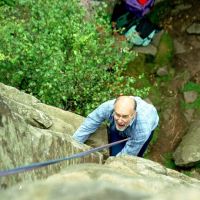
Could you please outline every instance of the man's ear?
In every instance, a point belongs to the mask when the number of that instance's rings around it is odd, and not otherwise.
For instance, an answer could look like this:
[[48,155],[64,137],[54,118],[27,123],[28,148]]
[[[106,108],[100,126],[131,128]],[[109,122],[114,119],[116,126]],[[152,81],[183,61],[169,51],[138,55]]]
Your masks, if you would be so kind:
[[136,112],[137,107],[137,103],[135,99],[134,100],[134,111]]

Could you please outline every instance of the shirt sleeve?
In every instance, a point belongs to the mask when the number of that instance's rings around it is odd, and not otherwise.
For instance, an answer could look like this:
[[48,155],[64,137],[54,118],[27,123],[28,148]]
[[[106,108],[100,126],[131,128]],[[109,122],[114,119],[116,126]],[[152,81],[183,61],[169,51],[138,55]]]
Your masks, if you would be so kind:
[[73,135],[73,139],[81,143],[84,143],[92,133],[94,133],[97,129],[102,123],[104,121],[109,118],[110,110],[110,103],[108,102],[106,102],[102,104],[92,112],[88,115],[82,124]]
[[121,151],[121,152],[118,153],[117,156],[124,155],[132,155],[137,156],[140,150],[144,144],[147,140],[147,138],[145,137],[141,137],[137,139],[131,138],[127,141],[124,147]]
[[152,131],[150,124],[149,124],[144,121],[141,121],[137,123],[136,129],[134,129],[130,137],[130,138],[126,143],[123,149],[116,155],[132,155],[137,156],[140,151],[145,143],[151,135]]

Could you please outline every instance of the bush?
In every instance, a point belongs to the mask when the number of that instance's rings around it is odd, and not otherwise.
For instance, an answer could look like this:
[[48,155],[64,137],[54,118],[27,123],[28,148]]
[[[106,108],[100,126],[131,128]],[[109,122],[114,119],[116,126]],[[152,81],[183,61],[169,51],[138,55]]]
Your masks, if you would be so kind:
[[0,0],[0,6],[7,5],[14,5],[15,4],[15,0]]
[[81,114],[86,115],[100,103],[121,93],[139,95],[146,94],[145,90],[137,90],[133,88],[135,80],[133,77],[124,76],[123,74],[129,61],[134,59],[134,54],[126,50],[126,46],[124,42],[118,42],[113,38],[107,17],[101,7],[101,15],[97,14],[92,21],[86,20],[84,10],[80,8],[77,0],[18,0],[13,7],[7,5],[0,7],[0,32],[1,36],[0,41],[0,81],[18,88],[37,97],[43,102]]

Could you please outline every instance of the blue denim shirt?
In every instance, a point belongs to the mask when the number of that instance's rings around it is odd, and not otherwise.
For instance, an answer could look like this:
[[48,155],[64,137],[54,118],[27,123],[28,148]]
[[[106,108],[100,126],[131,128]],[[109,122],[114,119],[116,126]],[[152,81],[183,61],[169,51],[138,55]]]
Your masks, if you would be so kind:
[[[125,147],[122,150],[118,155],[128,154],[129,155],[137,155],[142,147],[143,145],[149,137],[151,133],[156,127],[158,125],[159,119],[156,109],[152,104],[150,104],[143,100],[139,97],[133,97],[136,101],[137,105],[136,111],[137,113],[136,118],[132,122],[121,134],[125,136],[130,138],[126,143]],[[73,137],[75,140],[81,143],[84,143],[92,133],[94,133],[97,129],[105,120],[109,123],[111,124],[113,121],[113,115],[115,99],[104,102],[103,104],[102,104],[87,116],[87,117],[83,123],[77,130],[74,134]]]

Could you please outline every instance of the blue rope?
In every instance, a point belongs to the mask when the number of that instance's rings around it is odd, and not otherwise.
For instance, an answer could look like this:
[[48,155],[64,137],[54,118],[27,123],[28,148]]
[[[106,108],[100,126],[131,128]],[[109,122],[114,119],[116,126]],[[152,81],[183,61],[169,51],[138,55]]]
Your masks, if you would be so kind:
[[61,158],[54,160],[50,160],[43,162],[33,163],[29,165],[25,166],[23,166],[7,170],[3,171],[0,171],[0,177],[6,176],[19,173],[22,172],[28,171],[42,167],[43,167],[54,164],[64,161],[82,157],[92,153],[95,152],[99,151],[105,148],[109,148],[110,147],[118,144],[128,140],[130,138],[128,138],[115,142],[100,146],[100,147],[93,148],[89,150],[75,154],[72,155],[68,157]]

